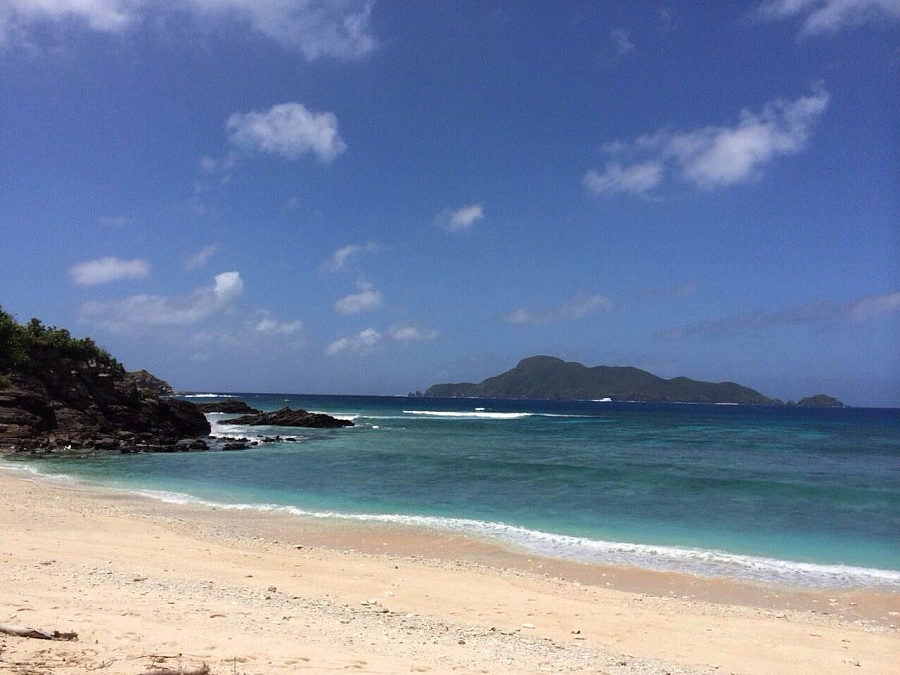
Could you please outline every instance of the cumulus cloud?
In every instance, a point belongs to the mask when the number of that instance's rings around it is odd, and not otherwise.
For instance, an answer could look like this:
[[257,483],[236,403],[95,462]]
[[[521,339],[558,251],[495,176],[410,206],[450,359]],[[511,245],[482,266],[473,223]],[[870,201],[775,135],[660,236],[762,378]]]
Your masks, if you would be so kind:
[[91,286],[126,279],[139,279],[148,277],[150,273],[150,266],[148,262],[141,259],[125,260],[115,257],[106,257],[98,259],[82,262],[75,265],[69,270],[73,282],[77,285]]
[[705,190],[737,184],[760,176],[763,167],[777,157],[796,154],[805,148],[814,124],[829,104],[829,94],[820,86],[816,86],[811,94],[792,101],[778,99],[767,103],[759,114],[745,109],[734,126],[710,126],[688,131],[663,130],[638,137],[632,144],[619,141],[604,146],[605,153],[611,157],[603,172],[587,171],[582,183],[593,195],[619,193],[644,194],[663,182],[666,172]]
[[658,336],[670,340],[696,336],[717,336],[741,334],[775,327],[812,325],[824,326],[844,324],[860,324],[900,310],[900,291],[894,291],[886,294],[866,296],[846,303],[813,302],[770,313],[756,312],[732,315],[691,325],[675,328],[662,333]]
[[580,294],[552,308],[536,309],[520,308],[504,316],[503,321],[512,324],[537,324],[569,319],[577,319],[604,311],[612,310],[615,306],[613,302],[604,296],[597,294]]
[[467,230],[474,226],[478,222],[484,218],[484,210],[482,204],[473,204],[468,206],[464,206],[454,210],[446,209],[437,215],[435,221],[436,225],[444,229],[449,232],[459,232]]
[[373,284],[363,281],[357,283],[358,292],[338,299],[334,304],[334,310],[339,313],[344,314],[351,314],[374,310],[381,306],[383,298],[381,292],[374,288]]
[[191,25],[204,30],[214,30],[223,27],[246,30],[272,40],[284,48],[298,52],[310,61],[325,57],[349,60],[362,57],[374,50],[378,44],[370,29],[370,22],[373,0],[4,0],[0,7],[0,46],[18,41],[27,43],[34,29],[76,26],[89,31],[108,34],[123,34],[143,23],[160,25],[168,18],[180,26]]
[[833,32],[871,22],[883,22],[900,20],[900,1],[896,0],[765,0],[758,6],[757,13],[759,17],[766,20],[777,20],[790,18],[803,17],[802,34],[809,35]]
[[343,337],[329,344],[326,349],[326,355],[335,355],[344,351],[365,352],[370,350],[376,346],[381,340],[383,336],[375,329],[370,327],[361,331],[358,335],[350,337]]
[[188,295],[174,298],[145,294],[133,295],[120,300],[108,301],[92,301],[84,304],[81,309],[81,317],[103,328],[115,332],[126,332],[160,326],[181,326],[193,324],[229,309],[242,297],[243,283],[238,272],[232,271],[215,275],[213,285],[197,289]]
[[321,269],[325,272],[333,273],[345,269],[351,260],[366,252],[376,252],[379,247],[375,244],[370,242],[364,245],[353,244],[349,244],[336,250],[327,260],[322,263]]
[[398,342],[431,341],[437,338],[438,332],[436,329],[422,329],[412,325],[393,326],[388,332],[391,338]]
[[229,116],[226,126],[230,142],[238,148],[253,153],[275,154],[292,160],[312,151],[323,162],[329,162],[346,150],[346,145],[339,135],[337,117],[331,112],[313,113],[300,103],[290,102],[274,105],[267,110],[233,114]]
[[622,28],[616,28],[611,32],[610,37],[619,55],[624,55],[630,52],[634,49],[635,45],[630,39],[628,32]]
[[185,262],[185,269],[190,270],[194,270],[204,266],[208,260],[218,252],[219,248],[217,244],[209,244],[187,258]]

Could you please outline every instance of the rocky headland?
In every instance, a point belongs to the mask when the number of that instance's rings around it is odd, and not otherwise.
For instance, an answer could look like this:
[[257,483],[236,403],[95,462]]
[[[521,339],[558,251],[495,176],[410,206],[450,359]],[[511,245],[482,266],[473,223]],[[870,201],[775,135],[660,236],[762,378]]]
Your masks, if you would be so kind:
[[160,379],[127,373],[120,363],[88,338],[78,339],[71,337],[67,330],[44,326],[36,319],[22,326],[0,308],[0,452],[50,453],[107,451],[147,452],[201,449],[202,438],[210,433],[210,424],[193,403],[158,395]]

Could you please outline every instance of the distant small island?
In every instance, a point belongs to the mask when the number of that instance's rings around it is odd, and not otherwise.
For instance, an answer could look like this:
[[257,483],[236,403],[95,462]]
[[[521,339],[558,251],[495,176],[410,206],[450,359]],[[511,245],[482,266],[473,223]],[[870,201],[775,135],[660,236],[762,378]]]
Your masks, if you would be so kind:
[[[533,356],[522,360],[511,370],[476,383],[452,383],[431,385],[422,395],[426,397],[445,398],[463,397],[517,399],[594,400],[608,399],[623,401],[756,404],[761,405],[785,405],[780,399],[768,397],[753,389],[731,382],[710,383],[683,377],[664,379],[638,368],[624,366],[602,366],[588,367],[576,362],[567,362],[551,356]],[[815,407],[842,407],[843,403],[832,397],[821,394],[816,396],[805,398],[795,405]]]

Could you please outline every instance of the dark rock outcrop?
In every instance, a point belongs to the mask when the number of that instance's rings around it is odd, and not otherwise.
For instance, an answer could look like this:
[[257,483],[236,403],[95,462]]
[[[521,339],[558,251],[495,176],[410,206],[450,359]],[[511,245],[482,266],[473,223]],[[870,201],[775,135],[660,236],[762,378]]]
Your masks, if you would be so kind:
[[195,404],[198,409],[204,413],[250,414],[258,414],[260,411],[251,407],[243,401],[229,399],[218,402],[212,402]]
[[246,425],[263,425],[297,427],[333,428],[353,426],[353,421],[339,419],[326,414],[312,413],[302,409],[293,410],[287,406],[275,412],[263,412],[227,420],[227,424]]
[[179,439],[203,437],[209,434],[211,428],[205,417],[193,404],[182,400],[158,397],[138,388],[131,380],[111,374],[88,369],[75,369],[62,373],[51,371],[42,373],[43,377],[26,377],[12,376],[6,389],[0,391],[0,449],[59,451],[64,449],[127,450],[131,452],[151,451],[158,446],[174,445]]
[[806,397],[800,400],[796,405],[803,407],[844,407],[844,404],[836,398],[823,394],[819,394],[810,397]]
[[174,393],[172,387],[165,381],[153,375],[144,369],[139,370],[126,373],[125,377],[134,383],[140,390],[145,391],[158,396],[170,396]]

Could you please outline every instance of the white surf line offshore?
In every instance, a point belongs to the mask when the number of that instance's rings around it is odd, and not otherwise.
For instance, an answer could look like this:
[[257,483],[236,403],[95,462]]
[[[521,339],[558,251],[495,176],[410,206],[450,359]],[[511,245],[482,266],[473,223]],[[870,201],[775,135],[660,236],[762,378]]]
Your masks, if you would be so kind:
[[708,578],[734,578],[768,584],[786,584],[812,588],[873,588],[900,592],[900,571],[836,564],[823,564],[783,560],[767,557],[732,553],[719,550],[606,541],[539,531],[504,523],[461,518],[416,515],[349,513],[334,511],[318,511],[277,504],[226,503],[203,499],[182,493],[154,490],[138,490],[137,494],[169,503],[186,505],[193,504],[225,510],[253,510],[261,512],[280,512],[300,517],[404,525],[491,539],[529,552],[554,558],[597,564],[634,567],[663,572],[685,572]]
[[584,415],[531,412],[486,412],[483,408],[472,411],[442,411],[420,410],[401,410],[406,415],[454,419],[493,419],[504,420],[519,419],[529,417],[588,418],[592,416]]
[[205,393],[198,393],[194,394],[186,394],[180,395],[184,398],[235,398],[235,395],[229,394]]

